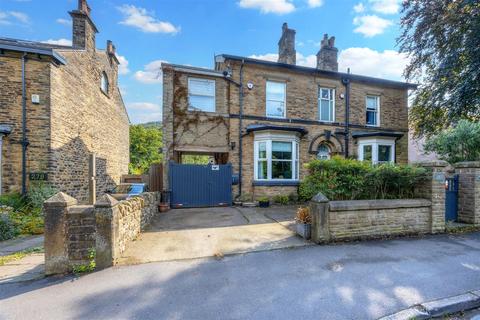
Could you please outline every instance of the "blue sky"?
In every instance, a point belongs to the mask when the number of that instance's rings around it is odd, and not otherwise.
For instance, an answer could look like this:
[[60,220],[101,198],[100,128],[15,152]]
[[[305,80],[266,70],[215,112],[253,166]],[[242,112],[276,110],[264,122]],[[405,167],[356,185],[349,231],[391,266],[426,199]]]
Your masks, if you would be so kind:
[[[226,53],[275,61],[282,23],[287,22],[296,32],[297,64],[314,66],[321,38],[325,32],[336,37],[336,46],[339,50],[339,70],[344,72],[348,66],[353,73],[400,80],[407,58],[397,52],[395,40],[399,33],[398,27],[400,0],[176,0],[89,0],[92,16],[100,32],[97,36],[97,48],[104,48],[107,39],[113,40],[122,63],[119,82],[132,123],[161,120],[161,98],[162,92],[159,68],[161,61],[205,67],[213,67],[213,54]],[[0,0],[0,36],[65,44],[71,42],[71,21],[67,12],[77,7],[77,0]]]

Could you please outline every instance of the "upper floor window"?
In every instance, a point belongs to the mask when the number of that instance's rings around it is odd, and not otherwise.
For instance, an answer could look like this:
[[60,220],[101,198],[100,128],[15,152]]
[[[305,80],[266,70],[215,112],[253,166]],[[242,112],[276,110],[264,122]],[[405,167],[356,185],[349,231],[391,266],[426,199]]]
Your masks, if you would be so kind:
[[104,72],[102,72],[101,79],[101,90],[106,94],[108,94],[109,90],[109,83],[107,74]]
[[286,118],[286,83],[279,82],[267,81],[266,86],[266,117]]
[[380,122],[380,97],[378,96],[367,96],[366,99],[366,124],[370,126],[379,126]]
[[215,112],[215,82],[214,80],[194,78],[188,78],[188,109],[191,110],[196,111]]
[[319,114],[319,120],[327,122],[333,122],[335,118],[335,90],[327,88],[319,88],[319,96],[318,100]]

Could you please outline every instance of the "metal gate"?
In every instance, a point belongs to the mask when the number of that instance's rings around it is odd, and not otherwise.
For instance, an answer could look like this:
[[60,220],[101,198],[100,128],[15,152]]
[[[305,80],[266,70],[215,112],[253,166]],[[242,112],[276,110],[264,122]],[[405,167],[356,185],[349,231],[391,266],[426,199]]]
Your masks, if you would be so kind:
[[455,175],[450,178],[446,178],[446,183],[445,187],[446,191],[445,208],[445,221],[457,221],[458,201],[458,196],[459,176]]
[[171,162],[169,165],[169,179],[171,191],[171,208],[192,207],[231,206],[232,202],[232,164],[220,165],[211,165],[179,164]]

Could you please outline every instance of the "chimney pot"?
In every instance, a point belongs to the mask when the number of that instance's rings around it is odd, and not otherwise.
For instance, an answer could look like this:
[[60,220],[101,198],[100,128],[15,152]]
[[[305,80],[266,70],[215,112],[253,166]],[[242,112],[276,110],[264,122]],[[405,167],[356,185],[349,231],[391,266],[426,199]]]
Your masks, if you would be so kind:
[[279,49],[278,63],[296,64],[295,36],[296,32],[294,29],[289,29],[287,23],[283,23],[282,28],[282,35],[278,43]]

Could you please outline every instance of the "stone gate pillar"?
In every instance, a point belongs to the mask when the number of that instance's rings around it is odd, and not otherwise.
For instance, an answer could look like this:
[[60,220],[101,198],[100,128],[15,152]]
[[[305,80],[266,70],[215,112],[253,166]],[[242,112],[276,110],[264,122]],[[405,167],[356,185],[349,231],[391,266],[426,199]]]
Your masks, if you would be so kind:
[[455,164],[455,173],[459,175],[458,207],[458,221],[473,224],[480,224],[480,161],[476,161],[474,162],[462,162]]
[[96,268],[101,269],[113,266],[120,255],[117,244],[118,232],[118,221],[119,217],[118,210],[118,201],[110,195],[106,194],[99,199],[95,205],[94,209],[96,222],[96,255],[95,260],[96,264]]

